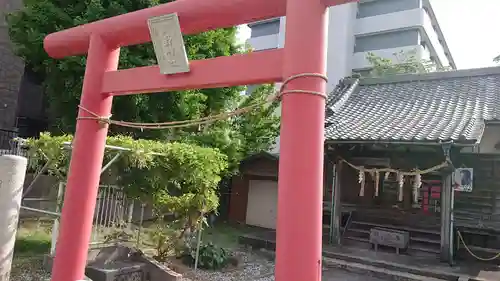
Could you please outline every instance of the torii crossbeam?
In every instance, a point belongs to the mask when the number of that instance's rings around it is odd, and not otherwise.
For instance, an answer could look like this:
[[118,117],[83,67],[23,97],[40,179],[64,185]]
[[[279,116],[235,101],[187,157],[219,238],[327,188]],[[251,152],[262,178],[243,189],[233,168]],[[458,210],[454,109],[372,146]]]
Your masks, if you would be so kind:
[[[294,75],[306,73],[326,74],[327,7],[357,1],[349,0],[179,0],[169,3],[61,31],[47,36],[44,43],[46,52],[54,58],[88,54],[81,101],[83,107],[102,116],[110,116],[113,96],[119,95],[199,88],[211,88],[282,81]],[[326,92],[326,82],[318,77],[301,77],[290,82],[287,86],[288,93],[282,97],[277,234],[276,281],[319,281],[321,277],[322,219],[324,97],[303,92]],[[147,23],[148,18],[177,12],[183,34],[193,34],[217,28],[229,27],[254,21],[283,16],[287,16],[285,48],[191,62],[189,73],[169,75],[161,75],[157,66],[143,67],[133,69],[117,70],[120,47],[139,44],[151,41]],[[108,128],[92,120],[78,119],[62,215],[60,232],[52,274],[52,281],[75,281],[83,279],[106,139]],[[80,110],[78,117],[90,117],[87,112]]]

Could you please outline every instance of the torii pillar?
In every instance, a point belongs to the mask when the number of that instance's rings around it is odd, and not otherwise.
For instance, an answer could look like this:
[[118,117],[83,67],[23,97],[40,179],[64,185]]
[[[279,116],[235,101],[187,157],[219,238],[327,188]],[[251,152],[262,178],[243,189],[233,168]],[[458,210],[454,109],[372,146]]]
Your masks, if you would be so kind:
[[[103,20],[51,34],[45,38],[44,47],[48,54],[54,58],[88,54],[81,100],[81,106],[102,116],[111,114],[112,97],[116,95],[134,94],[200,88],[213,88],[284,81],[291,76],[304,73],[326,74],[327,7],[357,1],[355,0],[178,0],[169,3]],[[287,87],[290,92],[283,96],[282,101],[277,236],[276,281],[321,281],[323,148],[323,139],[325,97],[294,91],[326,92],[326,82],[319,77],[303,77],[291,81]],[[167,75],[161,75],[158,66],[144,67],[122,70],[117,70],[120,47],[135,45],[151,41],[147,24],[148,18],[177,12],[183,34],[194,34],[212,29],[228,27],[264,19],[287,16],[285,48],[190,62],[190,73]],[[52,281],[75,281],[83,279],[86,262],[106,137],[108,128],[88,119],[78,119],[61,220],[61,225],[52,274]],[[78,117],[89,117],[87,112],[80,110]]]

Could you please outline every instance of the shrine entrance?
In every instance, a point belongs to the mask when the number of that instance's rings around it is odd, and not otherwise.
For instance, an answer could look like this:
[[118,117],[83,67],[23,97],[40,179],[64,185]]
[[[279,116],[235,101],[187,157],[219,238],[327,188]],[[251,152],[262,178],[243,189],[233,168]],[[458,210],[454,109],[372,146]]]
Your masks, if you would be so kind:
[[[52,281],[75,281],[83,278],[105,144],[113,96],[120,95],[200,88],[212,88],[275,82],[283,82],[286,86],[280,93],[282,112],[279,183],[277,254],[276,261],[276,281],[321,280],[321,221],[325,92],[327,13],[327,7],[355,1],[353,0],[218,0],[179,0],[173,2],[103,20],[51,34],[45,38],[44,47],[48,54],[54,58],[88,54],[86,68],[64,204],[62,209],[61,228],[52,274]],[[228,27],[281,16],[287,16],[285,48],[233,56],[189,62],[166,59],[180,64],[178,70],[164,71],[162,64],[165,59],[159,61],[160,66],[143,67],[132,69],[117,70],[121,47],[150,42],[152,37],[162,35],[153,45],[163,45],[167,35],[174,46],[183,46],[180,29],[184,35],[198,33],[212,29]],[[172,29],[172,21],[157,25],[161,32],[150,32],[151,17],[177,18],[181,28]]]
[[379,229],[389,229],[393,232],[388,236],[398,233],[406,237],[402,240],[409,255],[436,258],[451,262],[453,255],[450,234],[452,226],[448,219],[452,204],[450,179],[453,172],[449,146],[445,143],[433,146],[413,144],[392,144],[383,145],[367,143],[361,145],[354,143],[330,144],[330,166],[336,164],[336,169],[329,168],[329,178],[339,195],[330,200],[333,205],[331,220],[340,222],[338,226],[332,223],[330,229],[332,244],[347,246],[351,245],[364,247],[371,245],[372,238],[376,236]]

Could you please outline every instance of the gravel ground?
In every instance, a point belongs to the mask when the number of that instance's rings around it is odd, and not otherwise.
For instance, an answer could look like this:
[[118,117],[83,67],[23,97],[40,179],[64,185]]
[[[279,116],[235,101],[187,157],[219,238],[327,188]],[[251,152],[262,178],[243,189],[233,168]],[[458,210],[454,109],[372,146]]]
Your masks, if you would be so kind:
[[[225,272],[206,271],[200,270],[196,271],[192,270],[183,273],[184,281],[274,281],[274,263],[273,258],[266,253],[252,252],[239,252],[234,253],[241,258],[242,263],[238,268]],[[384,280],[369,276],[352,273],[338,269],[324,268],[322,281],[384,281]]]
[[42,281],[49,280],[50,274],[44,270],[43,265],[43,257],[34,256],[28,257],[30,256],[22,257],[15,257],[13,263],[10,280],[15,281]]
[[260,280],[264,281],[266,277],[272,276],[274,273],[274,263],[271,258],[252,252],[234,251],[234,255],[239,257],[240,265],[238,268],[222,271],[189,270],[183,273],[184,279],[183,281],[231,281],[235,280],[242,281]]
[[[274,281],[274,262],[272,257],[265,253],[257,252],[247,252],[239,251],[234,253],[240,258],[241,262],[240,267],[224,271],[210,271],[200,270],[196,271],[189,269],[183,273],[183,281]],[[33,257],[16,257],[13,266],[11,277],[11,281],[42,281],[49,280],[50,274],[43,269],[43,258],[35,256]],[[338,269],[324,268],[322,281],[382,281],[384,280],[373,277],[362,275],[352,273]]]

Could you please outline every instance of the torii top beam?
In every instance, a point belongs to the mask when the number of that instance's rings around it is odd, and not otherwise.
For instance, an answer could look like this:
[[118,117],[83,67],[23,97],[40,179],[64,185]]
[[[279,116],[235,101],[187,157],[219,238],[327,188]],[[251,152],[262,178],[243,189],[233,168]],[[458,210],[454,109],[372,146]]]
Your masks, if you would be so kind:
[[[49,56],[56,58],[87,54],[91,34],[99,34],[108,45],[117,47],[135,45],[151,41],[147,20],[152,17],[173,13],[178,14],[183,34],[194,34],[218,28],[230,27],[255,21],[284,16],[286,8],[286,0],[206,0],[202,1],[192,0],[179,0],[172,2],[87,24],[75,27],[48,35],[44,41],[44,47]],[[354,2],[356,0],[322,0],[326,6],[331,6]],[[212,19],[208,23],[206,19]]]

